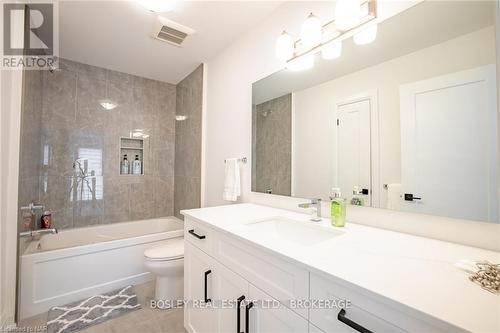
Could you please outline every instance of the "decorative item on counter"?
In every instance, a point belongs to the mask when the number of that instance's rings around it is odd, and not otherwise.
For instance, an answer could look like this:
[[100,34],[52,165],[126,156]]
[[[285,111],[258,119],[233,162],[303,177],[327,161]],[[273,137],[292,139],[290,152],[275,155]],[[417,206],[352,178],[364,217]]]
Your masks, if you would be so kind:
[[52,220],[52,215],[50,211],[46,211],[42,214],[41,219],[40,228],[43,229],[49,229],[51,228]]
[[498,294],[500,293],[500,264],[493,264],[487,261],[475,262],[478,270],[469,277],[469,279],[479,285],[484,289],[493,293]]
[[331,200],[331,222],[333,226],[340,227],[345,227],[346,206],[345,201],[341,196],[341,192],[340,188],[332,188],[332,193],[330,198]]
[[359,196],[360,193],[359,188],[358,186],[354,186],[353,189],[353,193],[352,198],[350,203],[353,205],[363,206],[364,204],[364,202],[363,198]]

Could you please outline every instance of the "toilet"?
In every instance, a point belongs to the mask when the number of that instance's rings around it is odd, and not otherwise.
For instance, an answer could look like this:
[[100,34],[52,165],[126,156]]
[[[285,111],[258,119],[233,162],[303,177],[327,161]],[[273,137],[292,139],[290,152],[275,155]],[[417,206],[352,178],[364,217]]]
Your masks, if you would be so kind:
[[183,238],[175,238],[167,241],[165,244],[147,249],[144,253],[144,265],[147,270],[156,276],[155,299],[165,301],[175,301],[183,299],[183,275],[184,253],[184,243]]

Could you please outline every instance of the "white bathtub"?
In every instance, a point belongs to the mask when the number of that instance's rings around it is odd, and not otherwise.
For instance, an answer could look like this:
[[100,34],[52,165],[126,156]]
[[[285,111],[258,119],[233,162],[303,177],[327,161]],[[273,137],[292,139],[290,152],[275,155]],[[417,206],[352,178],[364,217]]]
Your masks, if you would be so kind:
[[54,235],[45,235],[38,241],[31,241],[21,258],[21,284],[20,315],[22,319],[47,311],[53,306],[62,305],[101,293],[110,291],[131,284],[139,284],[149,281],[155,278],[143,268],[143,252],[150,247],[167,243],[173,238],[182,237],[183,233],[183,222],[175,217],[119,223],[74,229],[64,230]]

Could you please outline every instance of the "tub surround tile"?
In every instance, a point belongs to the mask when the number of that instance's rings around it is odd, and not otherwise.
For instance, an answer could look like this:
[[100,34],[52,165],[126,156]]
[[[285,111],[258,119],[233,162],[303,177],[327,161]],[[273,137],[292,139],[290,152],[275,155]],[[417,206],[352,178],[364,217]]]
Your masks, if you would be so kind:
[[201,65],[177,85],[176,104],[177,115],[182,115],[187,116],[187,120],[175,122],[175,173],[174,204],[175,216],[182,218],[179,210],[200,207],[201,197],[201,132],[203,88],[203,65]]
[[252,190],[259,192],[266,192],[266,190],[271,189],[273,194],[284,195],[290,195],[291,191],[291,93],[260,104],[255,106],[251,109],[253,113],[252,118],[253,123],[252,130],[252,150],[254,158],[252,161],[253,176],[252,183]]
[[[24,100],[20,181],[20,205],[32,200],[42,202],[53,214],[55,223],[60,229],[174,215],[175,200],[178,207],[187,208],[199,207],[201,167],[201,111],[203,70],[201,66],[177,85],[149,79],[60,58],[60,69],[53,72],[28,72]],[[150,137],[144,140],[144,152],[143,156],[144,176],[119,176],[120,161],[119,138],[129,136],[134,129],[141,129]],[[90,164],[99,180],[96,184],[100,188],[95,198],[86,190],[86,198],[79,197],[74,190],[75,184],[73,165],[75,160],[82,156],[92,159]],[[117,107],[111,110],[104,110],[99,103],[105,98],[117,103]],[[174,195],[176,177],[184,177],[179,184],[188,184],[189,189],[181,189]],[[175,121],[175,114],[188,114],[188,121],[179,123]],[[129,161],[133,160],[135,156],[129,156]]]

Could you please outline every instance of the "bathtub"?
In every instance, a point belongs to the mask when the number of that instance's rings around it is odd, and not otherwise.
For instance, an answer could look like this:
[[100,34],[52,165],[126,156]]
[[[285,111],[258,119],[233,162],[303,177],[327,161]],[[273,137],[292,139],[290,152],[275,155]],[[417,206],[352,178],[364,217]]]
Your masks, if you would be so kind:
[[30,242],[20,259],[20,285],[21,289],[20,302],[20,314],[21,320],[47,311],[53,306],[62,305],[83,299],[90,296],[110,291],[127,285],[145,283],[155,278],[143,268],[143,252],[150,247],[167,243],[173,238],[182,237],[183,233],[183,222],[175,217],[162,218],[112,224],[65,230],[61,230],[58,234],[48,234]]

